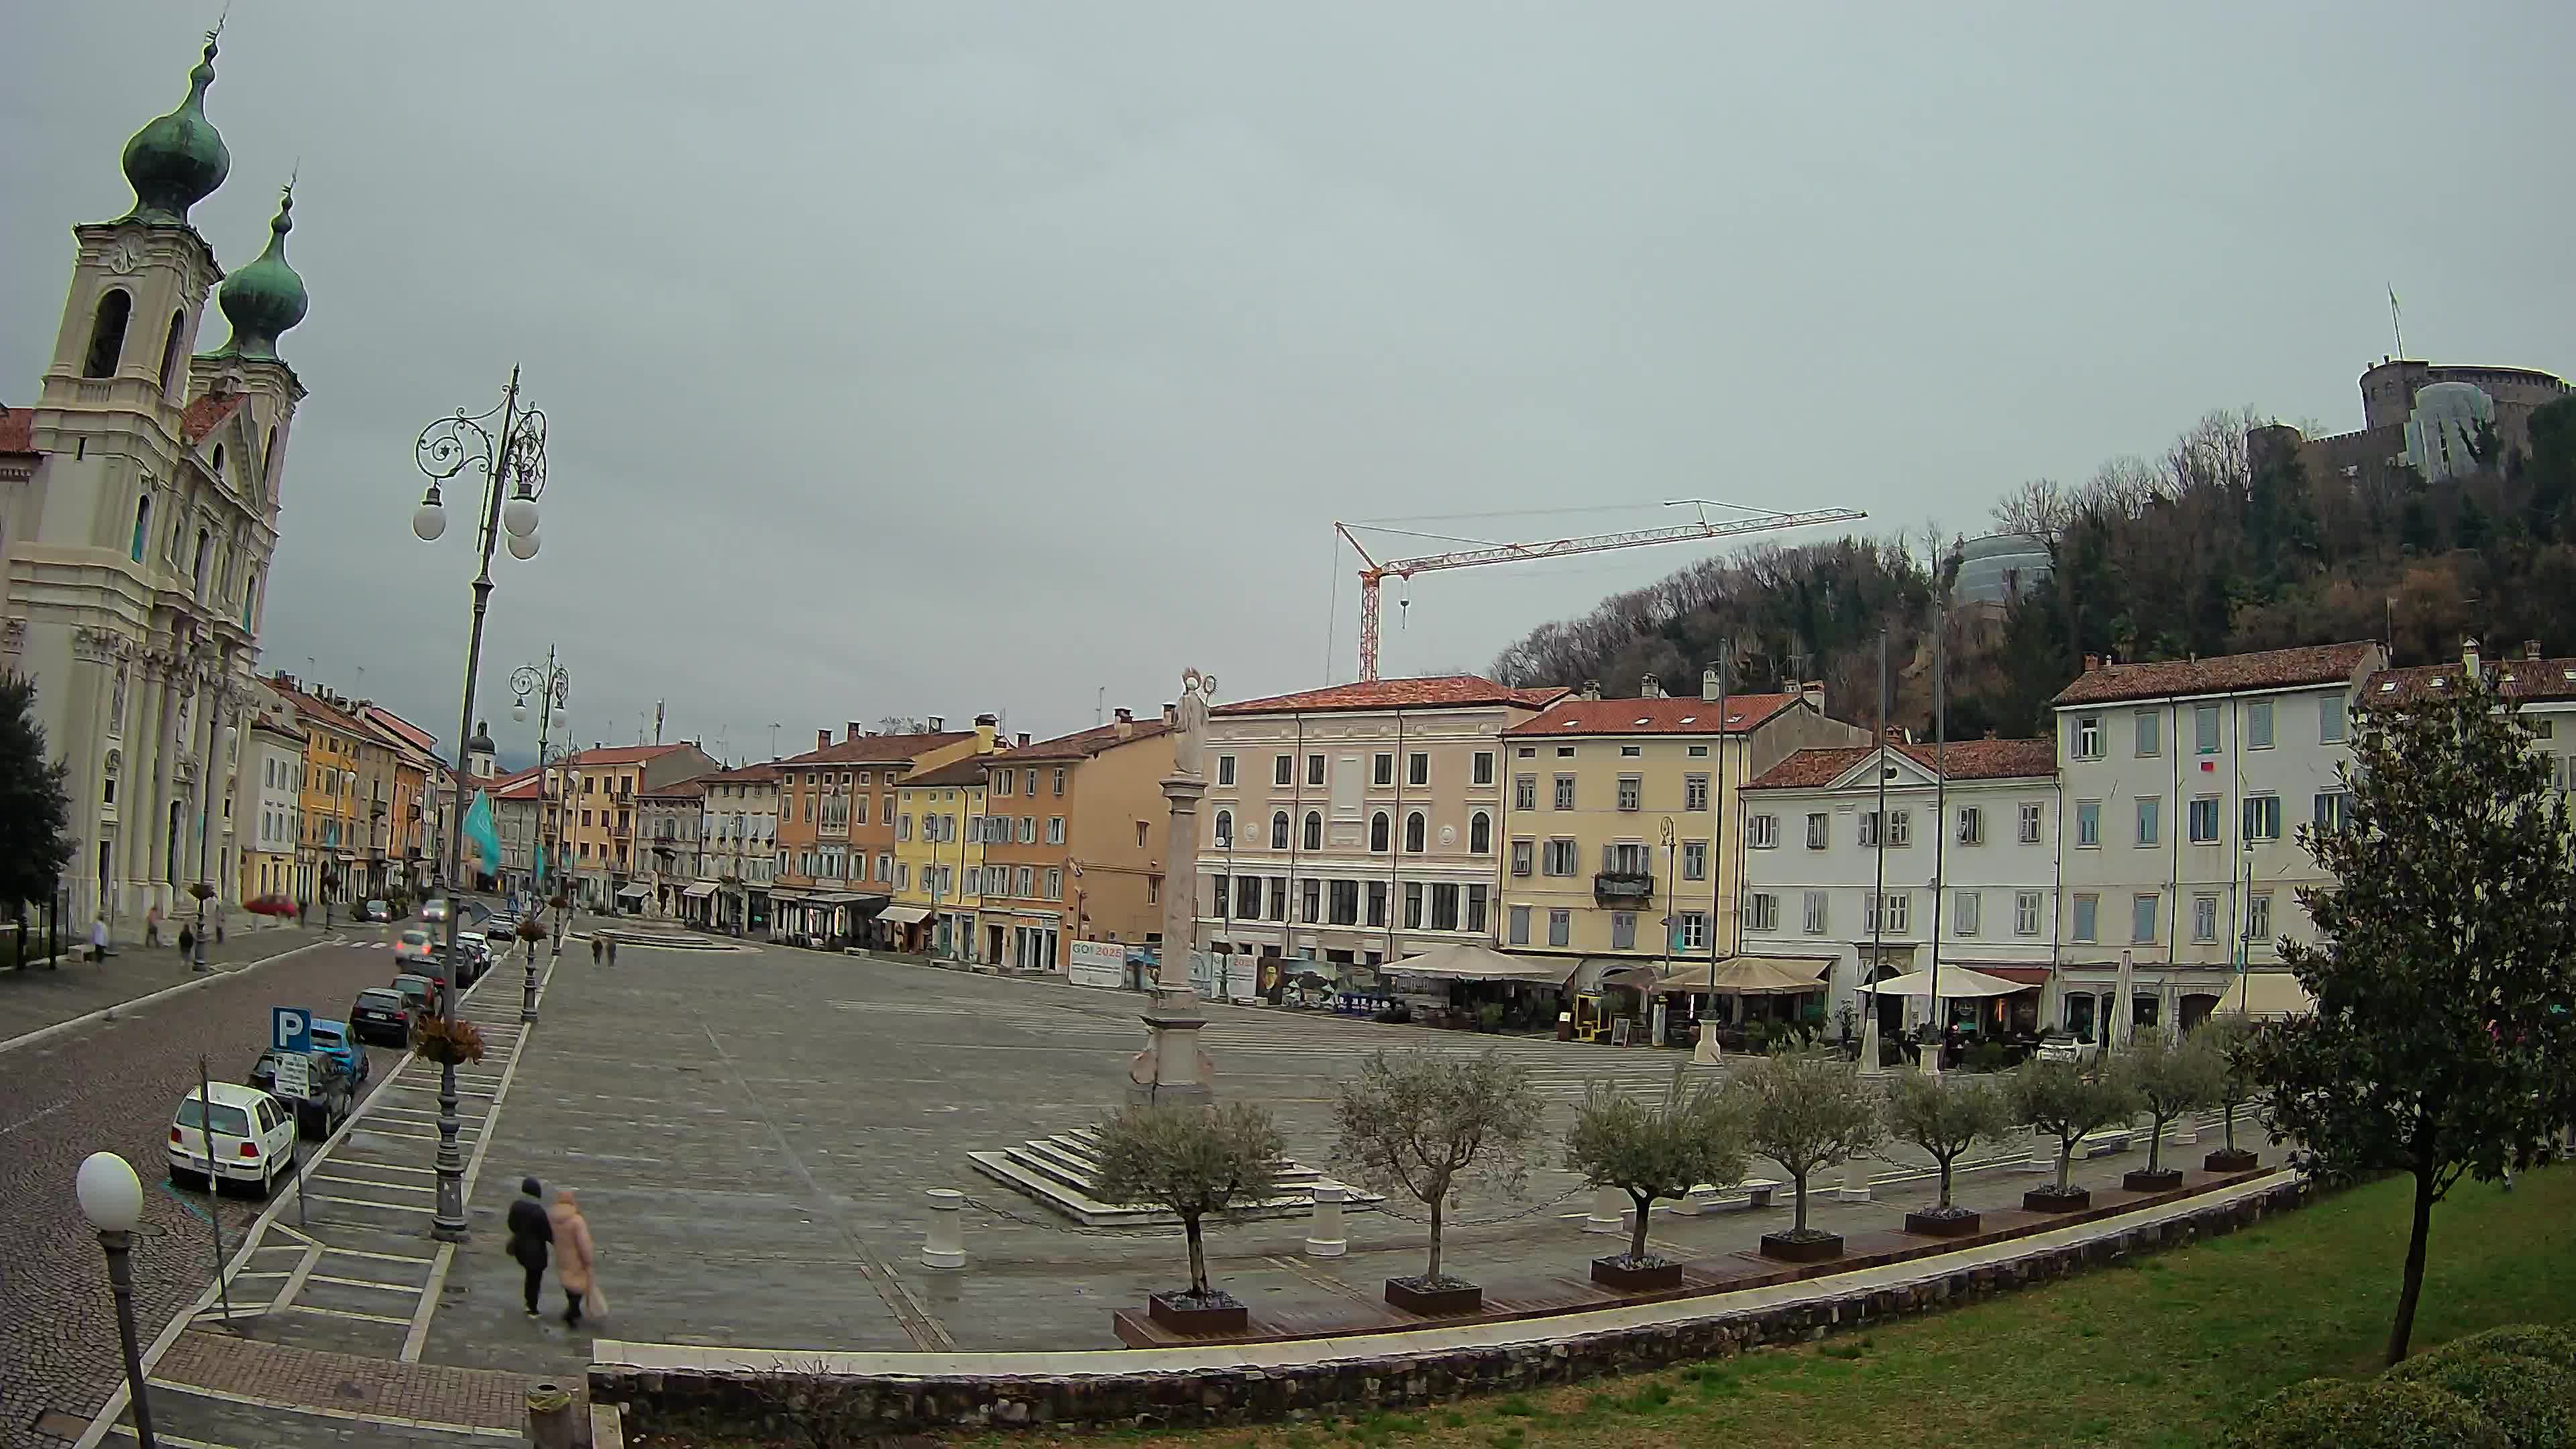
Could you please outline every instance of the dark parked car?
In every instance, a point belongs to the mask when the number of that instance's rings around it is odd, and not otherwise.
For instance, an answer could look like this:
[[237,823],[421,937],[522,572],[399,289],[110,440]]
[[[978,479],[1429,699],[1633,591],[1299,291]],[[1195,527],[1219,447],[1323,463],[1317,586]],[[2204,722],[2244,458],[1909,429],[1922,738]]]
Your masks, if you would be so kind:
[[437,1015],[439,987],[427,977],[405,974],[394,978],[391,988],[401,994],[407,1008],[413,1013],[415,1018]]
[[363,990],[352,1003],[349,1019],[353,1034],[359,1041],[400,1047],[408,1044],[412,1017],[411,1004],[399,990],[389,987]]
[[[355,1108],[356,1082],[337,1057],[325,1051],[305,1053],[309,1094],[301,1099],[278,1097],[279,1101],[295,1113],[299,1134],[307,1138],[325,1138],[347,1119]],[[262,1053],[249,1074],[248,1084],[277,1097],[274,1081],[277,1059],[286,1054],[271,1051]]]

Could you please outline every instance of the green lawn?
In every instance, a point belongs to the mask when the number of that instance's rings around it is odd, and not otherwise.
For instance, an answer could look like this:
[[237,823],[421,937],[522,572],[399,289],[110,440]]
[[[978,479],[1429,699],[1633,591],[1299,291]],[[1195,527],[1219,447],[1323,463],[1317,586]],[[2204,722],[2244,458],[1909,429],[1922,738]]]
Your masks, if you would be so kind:
[[[1177,1449],[1401,1445],[1419,1449],[1690,1445],[1932,1446],[2205,1445],[2246,1406],[2283,1385],[2320,1374],[2365,1375],[2377,1370],[2403,1256],[2410,1184],[2390,1180],[2335,1196],[2248,1232],[1950,1313],[1921,1316],[1805,1348],[1772,1350],[1637,1377],[1341,1423],[1116,1438]],[[2505,1322],[2576,1323],[2576,1167],[2528,1173],[2514,1192],[2466,1181],[2436,1211],[2415,1349]]]

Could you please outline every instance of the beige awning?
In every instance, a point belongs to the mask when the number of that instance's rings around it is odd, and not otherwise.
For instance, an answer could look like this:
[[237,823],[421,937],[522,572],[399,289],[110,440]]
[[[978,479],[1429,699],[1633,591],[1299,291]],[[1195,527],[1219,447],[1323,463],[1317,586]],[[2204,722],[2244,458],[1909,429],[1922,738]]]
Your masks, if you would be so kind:
[[[1938,991],[1941,999],[1964,999],[2002,996],[2034,988],[2019,982],[2002,979],[1962,966],[1945,966],[1938,973]],[[1860,988],[1871,993],[1927,999],[1934,990],[1933,973],[1927,970],[1886,978]]]
[[716,885],[711,882],[696,882],[685,888],[682,893],[685,898],[701,898],[712,895],[716,889]]
[[1631,966],[1604,976],[1604,983],[1665,994],[1696,994],[1776,995],[1809,993],[1826,989],[1819,976],[1829,963],[1820,958],[1736,956],[1713,962],[1704,961],[1685,963],[1659,979],[1654,965]]
[[1402,959],[1379,967],[1380,972],[1423,979],[1514,982],[1560,986],[1577,970],[1577,964],[1564,957],[1514,956],[1474,943],[1459,943]]
[[2223,994],[2216,1010],[2221,1014],[2236,1014],[2261,1019],[2270,1019],[2309,1014],[2315,1010],[2315,999],[2289,971],[2248,971]]
[[876,919],[897,924],[916,924],[927,920],[931,913],[927,908],[897,905],[889,907],[879,912]]

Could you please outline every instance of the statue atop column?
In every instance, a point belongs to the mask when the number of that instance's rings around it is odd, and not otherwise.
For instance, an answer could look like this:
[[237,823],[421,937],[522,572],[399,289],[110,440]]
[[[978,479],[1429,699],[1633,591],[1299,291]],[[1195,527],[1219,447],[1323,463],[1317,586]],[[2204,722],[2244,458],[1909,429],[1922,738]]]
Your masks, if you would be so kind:
[[1175,774],[1192,777],[1202,776],[1202,750],[1210,704],[1216,687],[1216,676],[1191,668],[1184,671],[1182,693],[1176,707],[1176,725],[1174,743]]

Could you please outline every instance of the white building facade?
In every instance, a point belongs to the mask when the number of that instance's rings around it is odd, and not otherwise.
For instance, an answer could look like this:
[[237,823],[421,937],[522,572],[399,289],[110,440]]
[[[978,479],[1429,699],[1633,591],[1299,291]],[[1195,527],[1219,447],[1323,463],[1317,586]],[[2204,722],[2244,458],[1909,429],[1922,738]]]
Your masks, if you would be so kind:
[[[1966,967],[2023,984],[2027,990],[1983,1006],[1962,1001],[1953,1010],[2004,1031],[2036,1030],[2042,1021],[2056,943],[2058,797],[2054,751],[2049,741],[1975,740],[1939,746],[1918,743],[1800,750],[1753,781],[1742,792],[1744,859],[1741,950],[1750,956],[1819,958],[1829,985],[1829,1021],[1857,1025],[1866,981],[1941,967]],[[1879,1004],[1883,1031],[1904,1028],[1906,1003],[1892,997]]]
[[2300,824],[2331,825],[2342,818],[2344,790],[2336,771],[2350,760],[2351,717],[2365,683],[2387,663],[2379,644],[2360,642],[2194,660],[2119,665],[2088,656],[2085,671],[2053,700],[2065,827],[2058,838],[2062,888],[2057,1023],[2091,1039],[2114,1018],[2121,957],[2132,965],[2130,1020],[2139,1028],[2191,1027],[2237,992],[2254,1010],[2278,995],[2283,977],[2277,942],[2312,938],[2296,890],[2328,882],[2296,838]]
[[696,878],[686,891],[689,918],[716,930],[742,934],[767,927],[770,891],[776,877],[779,794],[778,770],[771,764],[757,764],[706,776],[699,835],[701,843]]
[[[229,857],[248,831],[222,841],[226,815],[241,807],[234,788],[288,437],[304,389],[275,344],[305,314],[305,290],[283,256],[291,200],[277,211],[267,252],[229,278],[187,212],[224,181],[231,160],[204,109],[216,50],[210,40],[181,107],[137,132],[123,153],[136,204],[119,220],[75,227],[76,249],[63,315],[34,407],[0,410],[0,560],[7,574],[0,665],[35,679],[46,740],[67,769],[76,855],[63,883],[74,918],[101,912],[122,933],[152,907],[181,908],[188,884],[203,877],[228,901],[240,886]],[[195,352],[206,305],[217,281],[232,335],[218,351]]]
[[298,901],[296,867],[303,822],[300,799],[304,776],[304,738],[288,717],[284,720],[253,711],[246,732],[239,796],[235,811],[235,834],[241,854],[243,877],[238,884],[245,901],[275,896]]
[[1203,751],[1209,788],[1199,807],[1196,930],[1198,944],[1216,953],[1312,959],[1343,980],[1372,984],[1377,967],[1450,943],[1494,940],[1498,922],[1504,782],[1502,733],[1565,692],[1559,689],[1519,689],[1464,675],[1365,682],[1219,706],[1212,712]]

